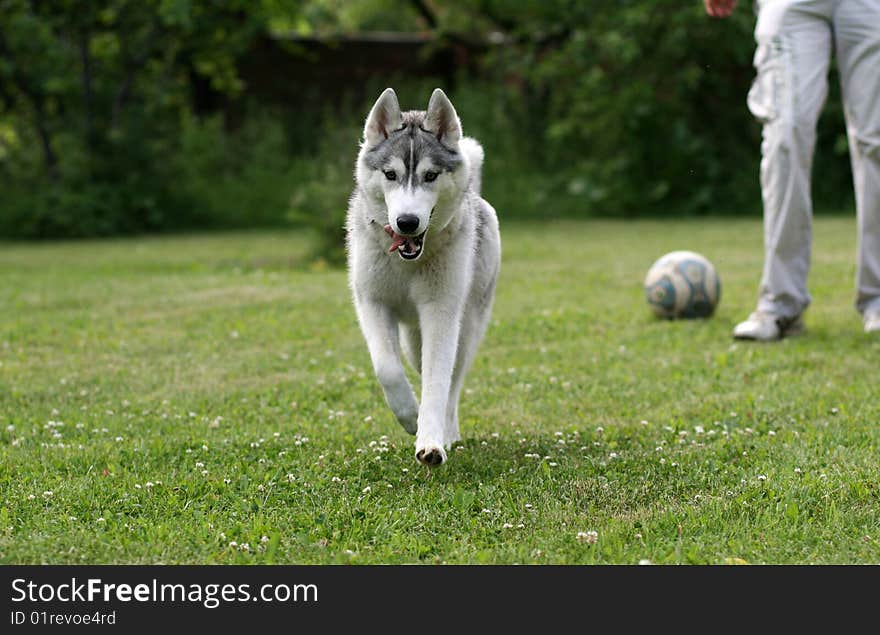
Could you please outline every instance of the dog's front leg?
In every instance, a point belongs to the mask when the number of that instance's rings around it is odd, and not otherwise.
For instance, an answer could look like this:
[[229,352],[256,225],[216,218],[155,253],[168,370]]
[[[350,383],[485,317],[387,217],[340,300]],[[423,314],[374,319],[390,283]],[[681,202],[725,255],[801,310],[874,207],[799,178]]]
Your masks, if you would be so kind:
[[446,438],[446,430],[445,421],[450,389],[455,362],[460,328],[460,314],[449,307],[431,304],[420,307],[419,313],[422,337],[422,399],[418,419],[418,428],[416,442],[416,456],[419,461],[429,466],[437,466],[446,461],[445,446],[450,444],[452,440]]
[[411,434],[415,434],[417,430],[419,407],[401,361],[397,321],[388,308],[380,304],[367,301],[357,302],[358,315],[371,357],[375,373],[383,389],[387,403],[404,429]]

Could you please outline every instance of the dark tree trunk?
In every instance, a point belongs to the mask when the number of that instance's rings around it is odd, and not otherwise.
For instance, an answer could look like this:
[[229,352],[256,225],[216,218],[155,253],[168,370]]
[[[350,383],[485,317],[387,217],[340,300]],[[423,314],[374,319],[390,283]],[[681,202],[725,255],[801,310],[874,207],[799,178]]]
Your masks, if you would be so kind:
[[87,28],[83,27],[80,31],[79,36],[79,45],[82,71],[81,77],[83,96],[84,126],[84,134],[87,148],[91,154],[95,150],[96,141],[94,119],[94,102],[92,80],[92,67],[91,56],[89,48],[90,34]]

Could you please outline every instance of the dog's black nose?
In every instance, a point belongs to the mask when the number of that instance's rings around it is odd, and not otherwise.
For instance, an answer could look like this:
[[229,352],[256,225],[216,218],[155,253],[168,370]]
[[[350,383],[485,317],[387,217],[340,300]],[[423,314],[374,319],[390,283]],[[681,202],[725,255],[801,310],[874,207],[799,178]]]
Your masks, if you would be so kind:
[[397,217],[397,225],[401,233],[412,234],[419,226],[419,219],[417,216],[410,214],[405,214]]

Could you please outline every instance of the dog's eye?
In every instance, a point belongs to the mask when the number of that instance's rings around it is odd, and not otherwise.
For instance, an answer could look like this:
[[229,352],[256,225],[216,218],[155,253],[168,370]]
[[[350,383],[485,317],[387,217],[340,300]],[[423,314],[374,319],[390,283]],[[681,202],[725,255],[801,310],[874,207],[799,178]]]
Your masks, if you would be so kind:
[[437,178],[438,174],[438,172],[430,171],[426,171],[423,177],[425,182],[432,182]]
[[384,172],[385,178],[391,181],[397,180],[396,179],[396,172],[392,171],[393,170],[389,170]]

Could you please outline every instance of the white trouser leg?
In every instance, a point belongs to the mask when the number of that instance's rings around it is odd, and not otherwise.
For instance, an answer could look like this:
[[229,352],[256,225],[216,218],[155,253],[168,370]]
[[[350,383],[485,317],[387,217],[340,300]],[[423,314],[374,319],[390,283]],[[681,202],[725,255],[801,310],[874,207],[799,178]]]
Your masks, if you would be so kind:
[[748,97],[749,109],[763,124],[761,174],[765,235],[765,261],[759,292],[758,310],[784,317],[796,317],[811,303],[806,284],[810,261],[812,209],[810,182],[816,123],[827,95],[827,78],[832,41],[831,16],[837,0],[764,0],[760,5],[755,35],[757,46],[754,63],[758,73]]
[[844,102],[855,189],[858,229],[857,283],[856,307],[861,311],[880,311],[880,0],[840,0],[834,14],[834,34]]

